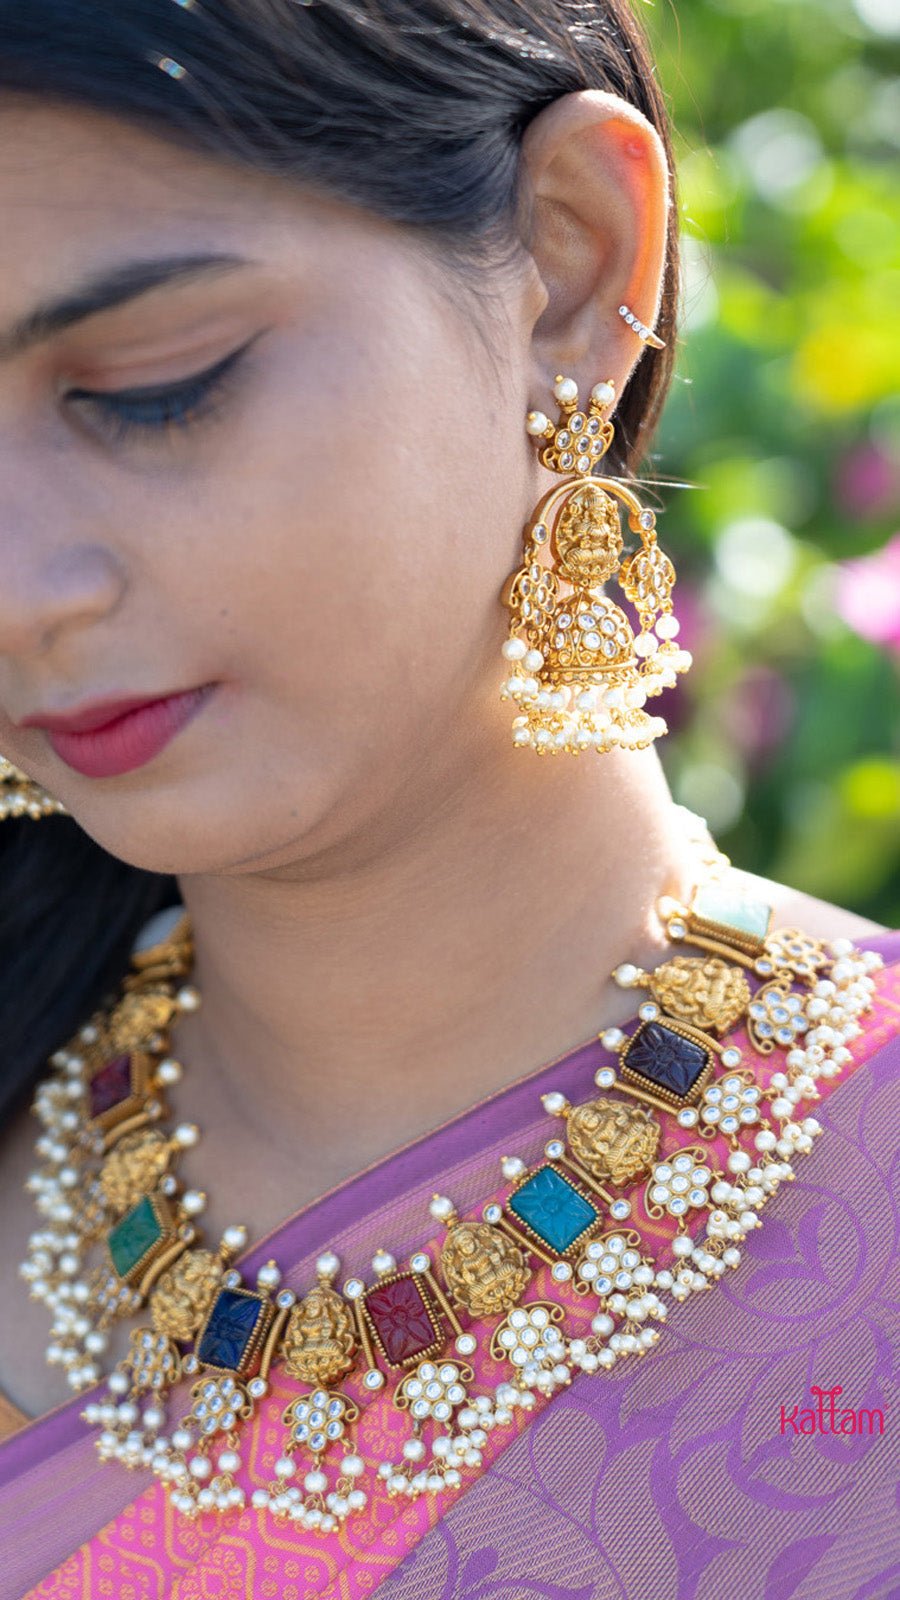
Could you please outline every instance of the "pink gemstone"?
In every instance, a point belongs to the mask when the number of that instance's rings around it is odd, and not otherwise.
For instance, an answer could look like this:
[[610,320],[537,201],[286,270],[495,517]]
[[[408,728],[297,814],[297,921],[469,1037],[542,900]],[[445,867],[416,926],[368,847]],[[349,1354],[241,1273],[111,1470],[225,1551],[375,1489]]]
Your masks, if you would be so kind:
[[388,1362],[396,1367],[434,1347],[438,1333],[422,1291],[414,1278],[405,1275],[392,1281],[380,1284],[369,1291],[365,1298],[366,1309],[382,1343]]
[[131,1084],[130,1055],[124,1054],[115,1058],[102,1067],[92,1079],[89,1086],[90,1108],[90,1117],[95,1118],[129,1097],[132,1091]]

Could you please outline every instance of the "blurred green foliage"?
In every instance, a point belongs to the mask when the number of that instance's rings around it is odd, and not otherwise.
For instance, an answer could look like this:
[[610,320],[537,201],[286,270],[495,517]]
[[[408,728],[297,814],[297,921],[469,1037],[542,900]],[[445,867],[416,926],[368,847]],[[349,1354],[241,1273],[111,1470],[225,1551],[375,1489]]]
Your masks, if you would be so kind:
[[900,205],[896,168],[900,130],[900,5],[891,0],[632,0],[650,35],[675,128],[684,257],[678,372],[647,471],[689,487],[662,487],[661,541],[677,562],[676,610],[696,666],[660,706],[673,731],[660,750],[676,797],[706,815],[720,844],[741,865],[900,927]]

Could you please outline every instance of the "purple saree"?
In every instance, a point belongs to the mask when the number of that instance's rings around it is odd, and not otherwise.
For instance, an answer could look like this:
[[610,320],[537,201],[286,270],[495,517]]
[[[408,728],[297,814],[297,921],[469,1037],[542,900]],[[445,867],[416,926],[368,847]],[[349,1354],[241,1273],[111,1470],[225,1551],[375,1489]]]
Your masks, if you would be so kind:
[[[900,1593],[900,1554],[894,1497],[900,1428],[895,1401],[897,1203],[890,1186],[896,1166],[897,1083],[900,1076],[900,932],[862,942],[885,956],[874,1005],[853,1048],[854,1064],[816,1109],[825,1133],[767,1205],[736,1272],[676,1309],[650,1357],[576,1379],[518,1428],[491,1434],[480,1475],[426,1503],[377,1499],[330,1540],[274,1523],[255,1509],[187,1521],[172,1510],[153,1475],[98,1462],[79,1396],[0,1445],[0,1593],[4,1599],[233,1600],[246,1596],[304,1600],[352,1600],[378,1591],[388,1600],[784,1600],[885,1600]],[[245,1277],[274,1254],[290,1287],[306,1287],[320,1251],[334,1247],[349,1270],[359,1270],[386,1240],[403,1257],[435,1237],[426,1205],[436,1187],[473,1210],[497,1188],[498,1157],[511,1148],[534,1156],[548,1134],[539,1094],[551,1088],[583,1100],[603,1051],[594,1039],[359,1175],[288,1220],[240,1261]],[[288,1388],[255,1427],[249,1464],[252,1480],[264,1482],[280,1447],[277,1415]],[[371,1434],[360,1453],[376,1456],[385,1439]]]

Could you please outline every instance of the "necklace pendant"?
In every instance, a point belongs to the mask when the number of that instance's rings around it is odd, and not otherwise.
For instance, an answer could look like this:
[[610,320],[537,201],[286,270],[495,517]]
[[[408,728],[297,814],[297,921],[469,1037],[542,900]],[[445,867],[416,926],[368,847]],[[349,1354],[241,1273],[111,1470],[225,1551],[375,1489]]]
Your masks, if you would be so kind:
[[741,1053],[735,1046],[723,1046],[710,1034],[692,1024],[669,1016],[662,1011],[655,1000],[649,1000],[639,1008],[640,1024],[630,1038],[618,1030],[609,1030],[601,1036],[605,1047],[619,1056],[620,1065],[618,1074],[602,1067],[595,1075],[595,1081],[603,1088],[613,1087],[657,1109],[677,1113],[696,1104],[713,1075],[717,1061],[731,1069],[741,1063]]
[[670,940],[689,943],[733,959],[736,953],[747,966],[764,954],[766,937],[771,928],[773,913],[771,906],[713,877],[696,888],[688,908],[666,896],[659,904],[659,912]]
[[666,1320],[667,1308],[657,1292],[656,1269],[648,1256],[643,1252],[640,1233],[633,1228],[610,1230],[590,1242],[577,1269],[575,1289],[578,1294],[597,1296],[600,1309],[591,1321],[592,1336],[586,1343],[586,1353],[595,1355],[595,1362],[585,1369],[593,1371],[597,1364],[607,1369],[618,1359],[629,1354],[645,1355],[659,1339],[658,1330],[649,1324]]
[[440,1259],[442,1276],[455,1303],[476,1319],[505,1313],[518,1303],[531,1277],[525,1252],[485,1214],[485,1220],[460,1221],[451,1201],[446,1196],[434,1195],[430,1206],[431,1214],[448,1228]]
[[787,985],[796,980],[814,984],[819,976],[828,966],[831,959],[823,942],[795,928],[783,928],[770,934],[766,937],[764,954],[756,961],[756,971],[765,978],[774,972]]
[[377,1364],[376,1354],[390,1370],[404,1370],[419,1361],[439,1354],[446,1341],[440,1318],[441,1309],[449,1312],[451,1323],[459,1335],[462,1330],[431,1272],[430,1258],[424,1251],[413,1257],[408,1270],[399,1270],[393,1256],[381,1249],[372,1260],[378,1282],[369,1289],[359,1278],[351,1278],[344,1284],[344,1293],[353,1304],[359,1338],[367,1365],[363,1383],[372,1390],[383,1387],[384,1376]]
[[88,1131],[101,1134],[104,1149],[108,1149],[123,1136],[167,1116],[167,1108],[162,1097],[156,1090],[153,1058],[144,1052],[132,1051],[117,1054],[104,1060],[88,1079],[86,1086],[86,1114]]
[[655,1154],[661,1134],[660,1124],[649,1111],[638,1105],[604,1095],[573,1107],[562,1094],[551,1092],[541,1097],[546,1112],[565,1120],[571,1155],[592,1178],[619,1187],[646,1171]]
[[161,1128],[151,1127],[127,1134],[115,1144],[103,1161],[99,1175],[99,1186],[108,1209],[114,1216],[120,1216],[136,1204],[142,1195],[153,1190],[166,1174],[173,1154],[172,1141]]
[[750,988],[744,971],[716,956],[703,958],[676,956],[647,973],[627,963],[616,969],[613,976],[622,988],[646,987],[659,1006],[672,1017],[701,1030],[711,1030],[719,1035],[729,1032],[745,1014],[751,999]]
[[571,1382],[571,1355],[560,1326],[564,1316],[563,1308],[558,1303],[538,1300],[515,1307],[495,1330],[490,1347],[492,1359],[509,1361],[513,1374],[512,1389],[518,1403],[529,1406],[534,1403],[535,1391],[547,1396]]
[[531,1170],[518,1157],[504,1157],[501,1163],[502,1175],[515,1184],[500,1215],[500,1224],[515,1242],[548,1265],[553,1281],[560,1284],[570,1282],[573,1275],[573,1261],[579,1257],[583,1245],[602,1225],[604,1205],[615,1219],[624,1220],[631,1212],[630,1202],[612,1196],[600,1182],[567,1153],[564,1142],[554,1138],[545,1145],[546,1160]]
[[317,1261],[317,1284],[291,1309],[281,1347],[281,1361],[288,1376],[317,1387],[328,1386],[343,1377],[353,1364],[358,1344],[351,1307],[332,1286],[340,1265],[336,1255],[329,1251]]
[[[347,1427],[358,1419],[359,1409],[355,1401],[340,1390],[320,1388],[291,1401],[282,1414],[282,1421],[289,1429],[288,1439],[275,1466],[275,1479],[268,1487],[254,1492],[253,1505],[268,1508],[276,1520],[289,1520],[323,1532],[329,1532],[350,1513],[363,1509],[368,1497],[357,1483],[364,1470],[364,1461],[354,1453],[344,1453],[338,1474],[330,1489],[323,1461],[324,1454],[344,1438]],[[292,1480],[299,1469],[298,1452],[312,1457],[302,1480],[302,1492]]]
[[153,1283],[194,1241],[196,1234],[192,1224],[180,1220],[172,1206],[162,1193],[144,1194],[112,1228],[107,1235],[107,1249],[114,1269],[120,1281],[133,1286],[143,1303]]
[[[210,1492],[216,1505],[222,1496],[230,1496],[228,1504],[244,1504],[244,1492],[234,1484],[232,1474],[239,1459],[233,1447],[235,1431],[252,1415],[258,1401],[268,1393],[268,1372],[296,1297],[292,1290],[281,1290],[274,1301],[270,1294],[279,1287],[280,1273],[274,1261],[259,1269],[255,1291],[243,1286],[240,1273],[235,1268],[226,1272],[199,1330],[194,1351],[183,1358],[182,1371],[200,1374],[191,1391],[192,1408],[172,1434],[171,1449],[161,1452],[168,1479],[174,1483],[173,1503],[192,1517],[211,1503],[205,1496]],[[218,1475],[214,1476],[209,1450],[218,1445],[221,1451]]]
[[765,984],[757,990],[749,1006],[747,1033],[751,1044],[759,1055],[768,1055],[776,1048],[789,1049],[799,1042],[803,1034],[808,1031],[809,1023],[804,1011],[801,996],[793,992],[782,977]]

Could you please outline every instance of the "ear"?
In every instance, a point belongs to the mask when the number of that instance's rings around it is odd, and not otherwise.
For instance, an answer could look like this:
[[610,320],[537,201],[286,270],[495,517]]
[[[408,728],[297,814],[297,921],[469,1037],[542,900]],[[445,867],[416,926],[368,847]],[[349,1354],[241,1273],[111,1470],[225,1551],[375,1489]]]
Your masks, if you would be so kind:
[[638,109],[612,92],[584,90],[561,97],[538,114],[525,131],[522,148],[523,176],[520,234],[543,288],[543,304],[532,333],[533,407],[548,412],[553,405],[552,385],[558,373],[576,380],[583,400],[597,382],[611,378],[619,399],[645,344],[618,312],[623,303],[652,331],[662,291],[671,185],[665,148],[657,131]]

